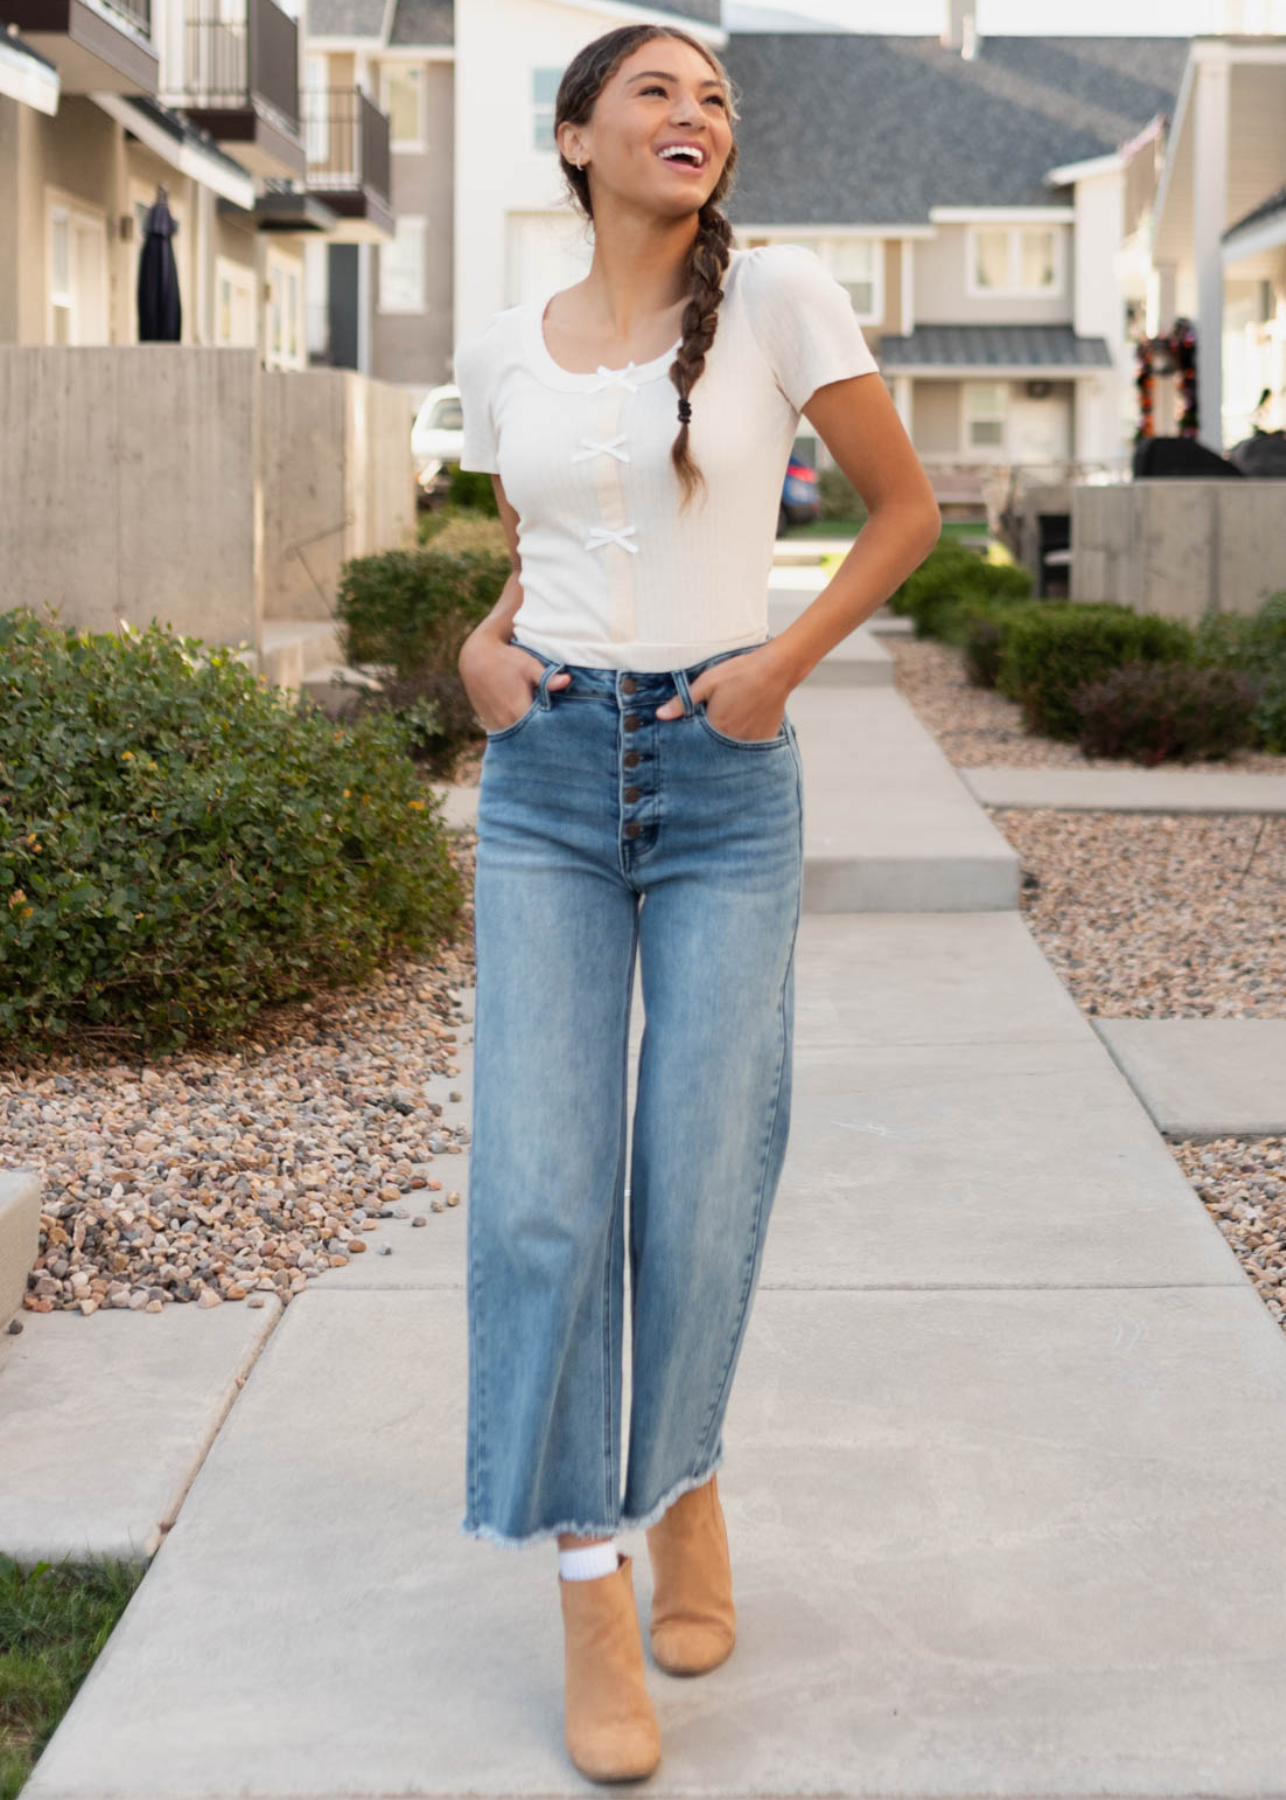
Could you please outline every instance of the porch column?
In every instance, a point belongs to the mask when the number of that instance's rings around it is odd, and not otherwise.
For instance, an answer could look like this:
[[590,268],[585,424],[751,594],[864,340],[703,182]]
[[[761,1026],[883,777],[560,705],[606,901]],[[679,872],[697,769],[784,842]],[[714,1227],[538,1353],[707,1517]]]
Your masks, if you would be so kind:
[[1193,181],[1193,231],[1197,302],[1197,398],[1200,441],[1218,453],[1223,453],[1222,378],[1224,278],[1221,237],[1226,221],[1228,178],[1229,65],[1225,57],[1202,57],[1197,64],[1194,94]]
[[894,374],[892,387],[894,403],[908,436],[912,436],[912,378],[904,374]]

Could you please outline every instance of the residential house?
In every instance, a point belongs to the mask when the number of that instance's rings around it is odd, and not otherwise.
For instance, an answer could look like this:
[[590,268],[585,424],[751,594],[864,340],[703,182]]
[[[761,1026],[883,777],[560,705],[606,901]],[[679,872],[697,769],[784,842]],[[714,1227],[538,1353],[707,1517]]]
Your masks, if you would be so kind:
[[106,345],[136,342],[136,271],[149,210],[162,184],[175,222],[174,247],[183,306],[182,341],[196,345],[257,347],[266,367],[306,367],[305,244],[313,237],[334,243],[390,239],[387,120],[368,98],[339,82],[327,92],[301,85],[305,50],[290,0],[224,0],[211,9],[194,0],[117,0],[0,0],[8,66],[25,57],[57,73],[52,107],[49,81],[0,81],[0,232],[9,232],[11,255],[0,256],[0,343]]

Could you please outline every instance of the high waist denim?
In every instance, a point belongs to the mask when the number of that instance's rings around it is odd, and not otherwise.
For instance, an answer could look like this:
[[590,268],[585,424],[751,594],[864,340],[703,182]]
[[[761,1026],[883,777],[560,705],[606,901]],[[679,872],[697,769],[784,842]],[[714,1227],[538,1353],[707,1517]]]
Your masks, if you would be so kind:
[[[775,737],[745,741],[715,730],[689,686],[704,668],[759,646],[724,651],[680,671],[638,672],[565,664],[519,645],[544,665],[530,706],[515,723],[487,735],[479,794],[475,892],[475,1062],[467,1236],[468,1381],[465,1534],[513,1547],[565,1533],[600,1537],[653,1523],[680,1494],[705,1482],[723,1462],[722,1425],[755,1289],[790,1126],[795,948],[802,896],[802,764],[789,714]],[[628,1042],[637,956],[644,1016],[625,1211]],[[630,1267],[631,1399],[624,1492],[620,1483],[626,1246]],[[658,721],[655,709],[678,693],[683,716]]]

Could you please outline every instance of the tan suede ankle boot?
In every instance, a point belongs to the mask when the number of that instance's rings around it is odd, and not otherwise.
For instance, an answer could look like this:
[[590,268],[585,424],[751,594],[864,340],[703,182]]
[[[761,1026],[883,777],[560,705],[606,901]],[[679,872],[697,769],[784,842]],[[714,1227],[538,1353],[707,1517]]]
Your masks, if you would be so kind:
[[660,1732],[646,1684],[645,1664],[632,1582],[632,1558],[619,1550],[615,1572],[586,1580],[568,1580],[559,1574],[565,1645],[565,1742],[573,1763],[588,1778],[602,1782],[635,1779],[651,1774],[661,1758]]
[[658,1664],[670,1674],[701,1674],[721,1664],[730,1655],[735,1643],[736,1614],[732,1594],[730,1556],[725,1522],[716,1487],[716,1475],[707,1483],[680,1496],[646,1533],[654,1580],[650,1625],[651,1648]]

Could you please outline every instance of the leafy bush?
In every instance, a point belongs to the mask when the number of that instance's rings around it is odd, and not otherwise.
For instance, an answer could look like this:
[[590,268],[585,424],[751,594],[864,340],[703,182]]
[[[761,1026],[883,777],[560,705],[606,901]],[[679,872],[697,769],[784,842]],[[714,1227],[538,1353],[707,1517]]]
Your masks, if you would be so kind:
[[997,597],[990,599],[962,600],[938,611],[938,634],[942,641],[961,650],[968,679],[973,686],[995,688],[1006,636],[1018,619],[1031,609],[1043,613],[1064,603],[1059,601],[1021,600]]
[[943,538],[921,565],[903,583],[889,602],[890,609],[913,619],[916,638],[942,637],[960,604],[967,601],[1017,602],[1031,599],[1031,576],[1023,566],[990,561]]
[[1259,692],[1259,681],[1242,671],[1218,666],[1197,667],[1177,662],[1127,662],[1101,678],[1083,683],[1071,697],[1079,722],[1077,742],[1087,754],[1130,759],[1149,766],[1169,760],[1189,761],[1224,757],[1255,742],[1257,731],[1251,714]]
[[449,505],[463,507],[498,517],[499,510],[491,475],[486,472],[462,470],[457,463],[448,465],[449,485],[447,491],[447,501]]
[[118,635],[63,630],[24,610],[0,616],[0,1049],[25,1055],[96,1038],[131,1050],[166,1051],[242,1029],[265,1004],[305,996],[318,986],[361,980],[394,951],[423,949],[454,928],[462,901],[461,881],[449,856],[437,797],[427,790],[406,753],[405,729],[392,717],[362,718],[341,727],[254,677],[232,654],[156,625]]
[[1286,753],[1286,590],[1271,595],[1257,613],[1249,616],[1218,614],[1204,616],[1196,629],[1196,661],[1202,665],[1239,670],[1256,679],[1259,692],[1253,715],[1260,746],[1273,753]]
[[1006,627],[996,675],[996,687],[1003,695],[1021,704],[1027,728],[1058,739],[1075,740],[1080,724],[1073,697],[1080,685],[1101,677],[1129,662],[1192,662],[1194,634],[1186,623],[1154,615],[1141,615],[1113,603],[1060,602],[1022,608]]
[[461,742],[479,735],[473,709],[459,676],[458,657],[466,637],[492,609],[513,569],[506,546],[446,550],[433,546],[413,551],[393,550],[348,561],[338,589],[337,611],[346,628],[346,655],[348,662],[374,664],[387,670],[382,692],[361,697],[360,712],[391,711],[410,727],[417,751],[438,767],[449,765]]

